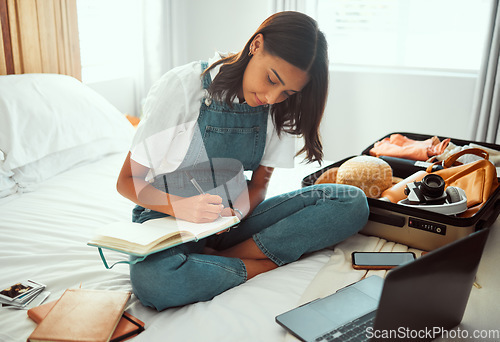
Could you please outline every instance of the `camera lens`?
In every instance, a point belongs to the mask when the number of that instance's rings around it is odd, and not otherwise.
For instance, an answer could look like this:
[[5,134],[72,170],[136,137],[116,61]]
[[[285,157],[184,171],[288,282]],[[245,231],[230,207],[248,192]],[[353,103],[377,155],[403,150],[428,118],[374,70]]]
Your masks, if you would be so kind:
[[442,195],[444,191],[445,183],[442,177],[438,175],[433,174],[429,174],[424,177],[421,182],[420,190],[425,196],[432,197],[438,197]]

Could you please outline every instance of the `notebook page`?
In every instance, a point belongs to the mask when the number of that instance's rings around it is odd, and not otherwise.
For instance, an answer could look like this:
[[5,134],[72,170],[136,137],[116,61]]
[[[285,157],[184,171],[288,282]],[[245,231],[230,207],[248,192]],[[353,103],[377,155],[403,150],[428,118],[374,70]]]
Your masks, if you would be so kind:
[[142,224],[133,222],[117,222],[107,225],[97,232],[98,235],[110,237],[133,242],[137,244],[145,246],[157,240],[163,236],[169,234],[174,234],[179,231],[189,231],[195,236],[207,231],[217,231],[238,222],[238,220],[235,216],[225,217],[221,217],[212,222],[206,223],[195,223],[182,220],[170,216],[168,217],[149,220]]

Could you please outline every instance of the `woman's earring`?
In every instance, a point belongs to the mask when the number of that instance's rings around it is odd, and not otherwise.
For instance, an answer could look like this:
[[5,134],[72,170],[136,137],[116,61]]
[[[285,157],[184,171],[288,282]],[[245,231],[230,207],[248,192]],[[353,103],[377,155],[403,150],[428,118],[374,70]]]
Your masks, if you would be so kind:
[[248,54],[249,58],[250,57],[254,54],[252,52],[253,46],[250,46]]

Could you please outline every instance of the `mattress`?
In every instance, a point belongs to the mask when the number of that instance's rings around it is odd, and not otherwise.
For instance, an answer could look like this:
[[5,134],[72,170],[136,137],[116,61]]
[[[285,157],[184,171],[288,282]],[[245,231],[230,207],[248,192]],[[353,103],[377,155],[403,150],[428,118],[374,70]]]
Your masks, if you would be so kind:
[[[105,269],[96,248],[85,245],[98,226],[119,220],[130,220],[133,203],[118,194],[115,187],[117,177],[125,156],[125,152],[114,154],[92,163],[73,168],[42,183],[36,191],[10,196],[0,201],[0,230],[2,237],[0,244],[1,284],[8,284],[22,280],[31,279],[45,284],[51,293],[47,301],[58,299],[66,289],[79,287],[89,289],[131,290],[128,266],[119,264],[110,270]],[[274,316],[293,307],[317,272],[330,258],[333,250],[324,250],[308,256],[297,262],[256,277],[244,284],[222,294],[211,301],[166,310],[160,313],[144,306],[133,296],[127,311],[146,322],[146,330],[134,340],[140,341],[164,340],[181,341],[192,341],[196,340],[213,341],[235,340],[244,341],[273,341],[283,339],[285,333],[274,321]],[[25,310],[0,308],[0,341],[23,341],[36,326],[27,316]],[[110,252],[106,257],[116,261],[124,259],[124,255]]]
[[[85,245],[98,226],[119,220],[130,220],[133,204],[116,192],[115,185],[118,174],[125,156],[124,152],[110,155],[97,161],[76,167],[44,182],[35,191],[7,197],[0,201],[0,232],[2,236],[0,242],[1,284],[7,284],[27,279],[31,279],[45,284],[51,293],[47,301],[58,299],[67,288],[103,289],[112,290],[131,290],[128,266],[121,264],[109,270],[104,267],[96,249]],[[260,275],[206,302],[201,302],[160,312],[144,306],[133,296],[127,307],[127,311],[145,322],[145,331],[132,340],[137,341],[294,341],[293,337],[287,334],[275,321],[275,316],[310,300],[330,294],[338,289],[367,276],[366,271],[353,270],[350,264],[350,253],[354,250],[365,250],[406,251],[407,247],[373,237],[356,235],[336,246],[307,255],[296,262]],[[28,317],[25,310],[0,308],[0,341],[24,341],[36,326]],[[312,166],[299,165],[295,170],[277,170],[273,176],[269,196],[298,187],[303,176],[312,172]],[[469,308],[469,316],[481,312],[487,304],[477,288],[471,296],[482,306]],[[110,252],[105,256],[112,261],[125,259],[124,255]],[[469,317],[464,326],[474,326],[478,317]],[[490,288],[481,293],[493,295],[495,290]],[[376,271],[378,275],[384,276],[384,271]]]

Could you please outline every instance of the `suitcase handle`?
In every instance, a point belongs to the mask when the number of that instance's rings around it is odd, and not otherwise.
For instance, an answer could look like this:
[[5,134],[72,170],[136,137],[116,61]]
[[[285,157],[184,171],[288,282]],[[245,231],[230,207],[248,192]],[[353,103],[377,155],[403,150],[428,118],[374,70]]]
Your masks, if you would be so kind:
[[401,228],[404,227],[406,222],[405,217],[401,216],[393,215],[389,214],[383,215],[374,213],[370,213],[369,216],[369,220],[375,222],[390,225]]

